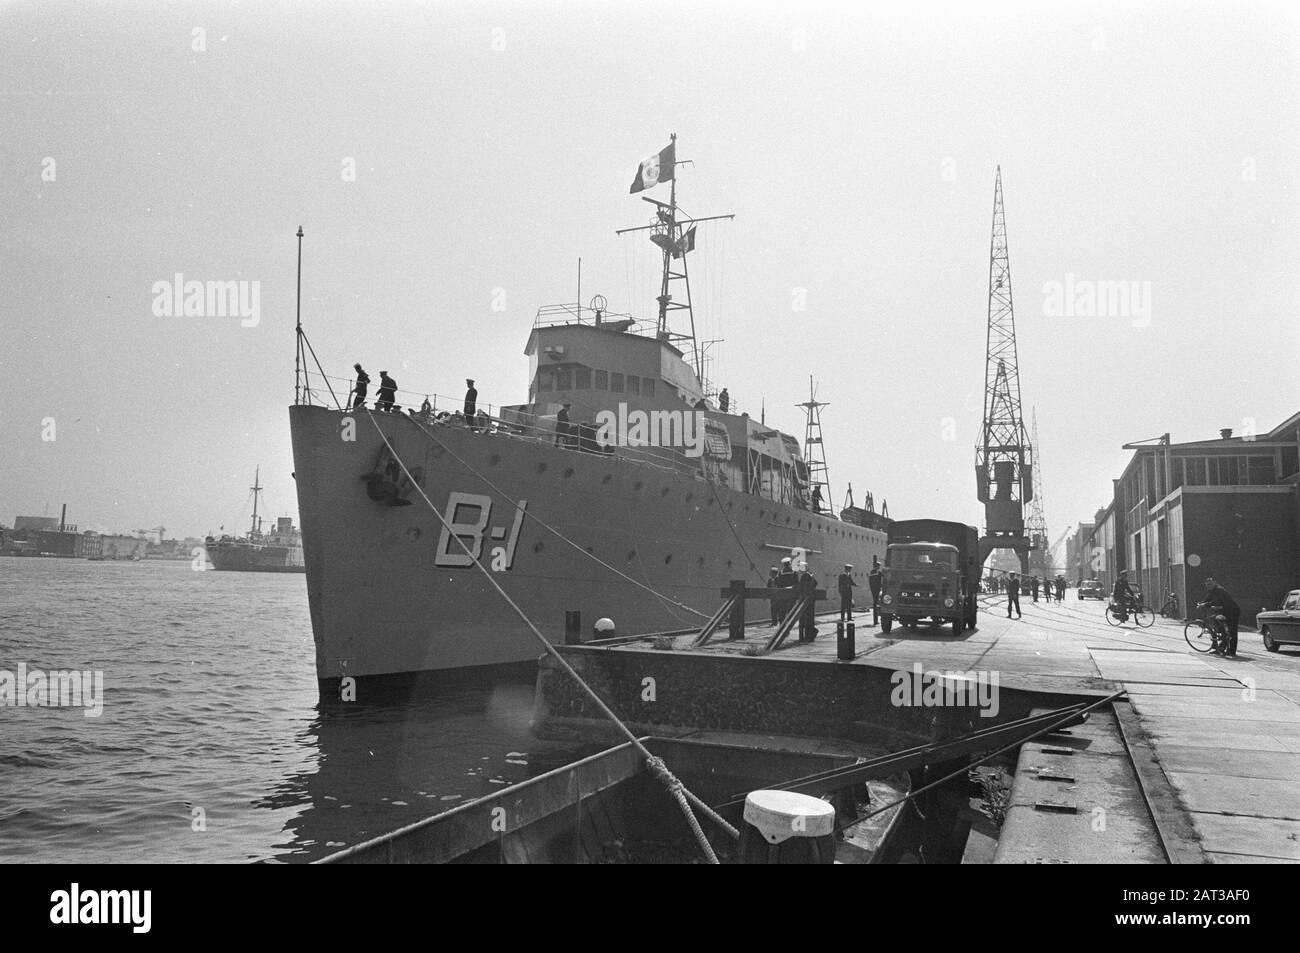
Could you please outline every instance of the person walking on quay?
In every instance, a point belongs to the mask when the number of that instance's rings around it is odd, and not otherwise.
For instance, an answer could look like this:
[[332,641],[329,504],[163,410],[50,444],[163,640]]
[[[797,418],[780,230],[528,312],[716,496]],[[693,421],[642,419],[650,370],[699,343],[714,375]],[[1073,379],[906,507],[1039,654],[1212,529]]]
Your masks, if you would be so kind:
[[1224,616],[1226,621],[1227,642],[1223,653],[1225,657],[1235,658],[1237,650],[1238,627],[1241,611],[1237,602],[1210,576],[1205,579],[1204,583],[1207,593],[1205,604]]
[[1063,576],[1058,576],[1056,580],[1056,597],[1058,603],[1063,602],[1065,594],[1066,584],[1065,580]]
[[[771,624],[775,626],[780,623],[780,599],[779,594],[773,594],[769,601]],[[771,567],[768,579],[766,585],[768,589],[780,589],[780,584],[779,578],[780,572],[777,567]]]
[[852,588],[857,586],[852,577],[852,564],[845,564],[844,569],[838,576],[838,589],[840,597],[840,622],[853,621],[853,599]]
[[393,409],[396,390],[396,383],[394,379],[388,376],[387,371],[381,370],[380,375],[380,385],[376,395],[376,409],[385,412],[389,412]]
[[873,625],[879,624],[878,606],[883,582],[883,574],[877,557],[873,555],[873,565],[868,577],[869,588],[872,598]]
[[1007,581],[1006,589],[1008,598],[1007,601],[1007,616],[1010,620],[1012,608],[1014,607],[1017,618],[1021,618],[1021,611],[1019,603],[1020,587],[1020,581],[1018,575],[1012,571]]
[[1038,603],[1039,587],[1039,578],[1035,575],[1030,577],[1029,584],[1033,603]]
[[354,388],[354,394],[351,408],[355,410],[364,408],[367,393],[367,389],[370,379],[359,363],[353,364],[356,372],[356,382]]

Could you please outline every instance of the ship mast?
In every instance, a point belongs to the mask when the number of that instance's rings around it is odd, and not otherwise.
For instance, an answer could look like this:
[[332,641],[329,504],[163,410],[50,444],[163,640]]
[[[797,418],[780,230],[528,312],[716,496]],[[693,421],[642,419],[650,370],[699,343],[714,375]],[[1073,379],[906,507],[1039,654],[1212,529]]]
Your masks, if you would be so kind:
[[260,529],[258,513],[258,498],[262,489],[260,486],[260,464],[255,470],[255,481],[254,486],[250,489],[253,494],[253,502],[252,525],[250,531],[250,538],[255,536],[260,535]]
[[[706,386],[702,356],[696,334],[687,263],[687,255],[694,246],[694,226],[702,222],[734,218],[734,214],[729,214],[696,218],[680,218],[676,198],[676,167],[687,164],[692,160],[677,160],[674,153],[677,137],[674,132],[670,137],[670,149],[673,156],[673,170],[670,180],[670,199],[667,204],[643,195],[642,200],[656,206],[655,218],[649,225],[617,230],[615,234],[620,235],[641,231],[649,231],[651,240],[662,252],[661,290],[658,297],[657,338],[665,342],[688,341],[693,369],[702,387]],[[670,312],[686,311],[689,332],[672,330],[669,319]],[[673,297],[673,282],[681,282],[684,294],[680,300]],[[674,269],[675,261],[680,261],[679,270]]]

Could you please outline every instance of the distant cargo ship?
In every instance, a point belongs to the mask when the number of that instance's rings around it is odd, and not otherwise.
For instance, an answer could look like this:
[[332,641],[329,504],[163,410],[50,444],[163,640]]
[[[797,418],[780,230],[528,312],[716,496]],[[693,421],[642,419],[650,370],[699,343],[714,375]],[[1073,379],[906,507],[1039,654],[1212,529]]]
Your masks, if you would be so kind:
[[210,535],[205,540],[205,549],[214,569],[224,571],[306,573],[301,536],[289,517],[277,518],[274,529],[262,533],[261,517],[257,514],[260,491],[260,467],[255,473],[255,482],[252,489],[254,503],[250,531],[242,538],[224,535],[217,539]]

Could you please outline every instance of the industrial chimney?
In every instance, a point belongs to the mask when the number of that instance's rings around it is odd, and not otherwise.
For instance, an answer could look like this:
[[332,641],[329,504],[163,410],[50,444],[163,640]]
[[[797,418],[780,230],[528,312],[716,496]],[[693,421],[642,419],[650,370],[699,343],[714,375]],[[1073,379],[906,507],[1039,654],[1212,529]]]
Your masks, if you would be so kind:
[[66,502],[62,506],[59,531],[61,533],[65,532],[66,520]]

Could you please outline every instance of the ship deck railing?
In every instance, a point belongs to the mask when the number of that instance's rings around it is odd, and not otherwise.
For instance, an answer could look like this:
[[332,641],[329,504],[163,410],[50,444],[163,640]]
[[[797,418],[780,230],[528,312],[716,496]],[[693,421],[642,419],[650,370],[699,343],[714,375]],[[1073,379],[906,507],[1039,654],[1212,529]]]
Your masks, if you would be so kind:
[[[555,415],[532,415],[518,409],[519,405],[496,405],[481,401],[476,402],[478,413],[470,420],[463,415],[464,397],[398,389],[395,393],[393,414],[410,417],[423,427],[453,426],[491,435],[542,443],[577,452],[609,456],[650,466],[665,471],[703,478],[699,462],[670,447],[637,447],[615,446],[611,454],[591,447],[590,437],[584,449],[578,421],[570,421],[568,434],[558,434]],[[345,414],[351,412],[349,403],[356,380],[317,373],[303,373],[306,383],[297,402],[301,405],[320,406]],[[366,410],[376,411],[374,379],[365,401]],[[426,413],[418,409],[427,400],[431,408]]]

